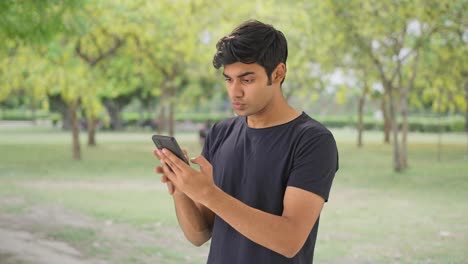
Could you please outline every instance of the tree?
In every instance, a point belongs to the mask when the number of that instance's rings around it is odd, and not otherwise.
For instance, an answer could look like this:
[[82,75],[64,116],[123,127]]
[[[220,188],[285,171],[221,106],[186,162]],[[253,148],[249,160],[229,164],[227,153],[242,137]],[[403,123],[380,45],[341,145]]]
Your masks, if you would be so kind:
[[43,0],[39,1],[31,0],[25,0],[20,2],[13,0],[4,0],[0,2],[0,39],[5,40],[11,40],[16,42],[29,44],[46,43],[58,33],[74,33],[81,22],[75,19],[81,5],[82,1],[76,0]]
[[64,107],[67,111],[71,126],[73,153],[73,157],[76,161],[81,159],[81,150],[79,138],[79,122],[77,114],[84,100],[86,106],[91,107],[93,102],[88,99],[96,96],[96,91],[93,86],[95,78],[89,70],[87,65],[80,59],[74,55],[75,42],[67,38],[61,38],[59,42],[52,43],[49,47],[47,53],[48,64],[50,68],[38,77],[49,81],[45,85],[48,89],[48,93],[53,95],[64,102]]
[[[19,2],[11,0],[7,0],[0,3],[0,38],[11,42],[29,45],[37,50],[40,45],[48,42],[58,34],[71,33],[76,31],[79,25],[79,20],[76,20],[75,11],[79,9],[80,1],[72,0],[63,0],[57,1],[53,0],[35,1],[31,0]],[[79,143],[77,146],[77,135],[73,132],[73,157],[80,160],[79,149]],[[27,81],[30,77],[34,80],[35,76],[30,74],[27,70],[27,76],[23,76],[23,80]],[[32,81],[34,90],[37,87],[44,88],[38,85],[36,81]],[[35,64],[24,63],[19,65],[26,66]],[[72,105],[76,107],[76,102],[72,100]],[[71,117],[75,117],[72,112],[70,112]]]
[[[97,65],[103,61],[116,55],[118,51],[125,43],[123,38],[113,33],[109,33],[107,29],[99,28],[93,32],[88,32],[85,36],[81,36],[76,40],[75,49],[75,54],[87,64],[91,73]],[[86,105],[90,107],[86,112],[87,119],[88,141],[88,145],[92,146],[96,145],[95,134],[95,126],[97,119],[95,110],[98,103],[92,100]],[[122,127],[119,116],[119,112],[121,111],[121,107],[115,109],[113,100],[104,100],[104,103],[111,117],[112,128],[118,130]],[[91,85],[95,86],[96,90],[100,90],[95,81]],[[83,47],[82,42],[85,42],[86,47]],[[89,99],[94,98],[92,95]]]
[[[393,162],[395,171],[401,171],[408,166],[407,158],[408,106],[408,94],[412,89],[417,76],[420,53],[422,48],[430,39],[446,22],[446,18],[456,6],[450,1],[404,1],[397,3],[390,1],[346,2],[329,0],[325,2],[325,7],[333,16],[337,26],[349,44],[360,50],[378,71],[382,85],[389,99],[389,113],[392,125],[393,143]],[[399,138],[400,129],[397,116],[401,115],[401,142]]]

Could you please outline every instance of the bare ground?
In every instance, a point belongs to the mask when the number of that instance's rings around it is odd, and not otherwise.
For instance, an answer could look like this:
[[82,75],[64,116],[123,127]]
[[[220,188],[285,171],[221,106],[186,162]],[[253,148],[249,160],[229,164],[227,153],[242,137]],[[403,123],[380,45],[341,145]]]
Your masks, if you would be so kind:
[[[36,207],[30,208],[19,214],[0,212],[0,263],[69,263],[74,264],[97,263],[106,263],[101,261],[88,258],[77,249],[65,242],[52,239],[47,236],[50,231],[63,226],[85,226],[89,224],[81,217],[76,217],[58,208],[42,208]],[[2,207],[10,205],[17,206],[22,206],[24,202],[21,198],[15,198],[12,197],[2,200]]]
[[[20,197],[3,197],[0,203],[0,264],[53,264],[57,263],[78,264],[134,263],[202,263],[206,258],[207,248],[193,248],[187,245],[180,230],[173,227],[162,226],[157,223],[142,230],[125,224],[117,224],[110,221],[100,221],[56,205],[40,205],[28,206]],[[54,235],[69,230],[88,230],[92,235],[87,239],[63,239],[59,236]],[[1,208],[26,207],[16,212],[6,212]],[[171,252],[176,252],[177,256],[168,256],[167,249]]]

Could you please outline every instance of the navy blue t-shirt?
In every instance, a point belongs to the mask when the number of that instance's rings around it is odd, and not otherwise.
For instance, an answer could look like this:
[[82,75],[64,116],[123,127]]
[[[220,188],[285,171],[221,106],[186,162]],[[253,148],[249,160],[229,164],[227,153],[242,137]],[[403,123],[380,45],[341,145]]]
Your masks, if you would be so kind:
[[[261,129],[248,128],[246,117],[234,117],[215,124],[209,133],[202,154],[213,166],[213,175],[215,184],[225,192],[250,206],[275,215],[282,215],[284,194],[287,186],[292,186],[309,191],[321,196],[327,201],[334,176],[338,168],[338,154],[336,144],[332,134],[329,130],[303,112],[299,117],[287,123],[280,125]],[[241,234],[219,217],[215,216],[208,262],[212,264],[287,263],[312,263],[319,221],[317,220],[303,247],[294,258],[287,258],[250,240]]]

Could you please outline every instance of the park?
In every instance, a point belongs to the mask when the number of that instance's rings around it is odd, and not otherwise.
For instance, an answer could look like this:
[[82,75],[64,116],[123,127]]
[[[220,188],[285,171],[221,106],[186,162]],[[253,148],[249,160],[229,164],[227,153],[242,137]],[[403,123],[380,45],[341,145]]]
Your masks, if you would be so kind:
[[339,169],[321,214],[314,263],[336,264],[387,263],[466,263],[468,256],[468,92],[466,1],[312,1],[224,1],[216,5],[208,1],[128,1],[28,0],[21,3],[6,1],[0,3],[0,163],[0,263],[10,264],[51,263],[89,264],[94,263],[206,263],[211,241],[197,248],[187,241],[179,226],[172,197],[154,170],[160,164],[153,153],[152,134],[173,135],[191,157],[200,155],[204,144],[201,135],[217,122],[234,115],[226,93],[224,76],[211,65],[216,41],[241,21],[254,18],[274,25],[285,34],[289,45],[288,69],[282,92],[289,103],[329,128],[336,141],[339,154]]
[[[101,142],[96,148],[84,147],[82,162],[73,161],[69,152],[70,142],[68,133],[48,128],[18,128],[4,128],[0,129],[1,163],[0,194],[1,199],[0,230],[2,237],[0,244],[0,260],[4,263],[24,263],[12,250],[4,251],[6,233],[14,237],[12,231],[21,230],[33,236],[19,245],[35,244],[28,241],[62,241],[80,253],[73,254],[59,249],[42,249],[44,262],[55,255],[81,262],[103,259],[110,263],[205,263],[208,246],[196,248],[186,241],[178,228],[172,201],[165,187],[152,170],[159,163],[152,154],[151,132],[102,133],[99,138]],[[437,134],[411,133],[410,156],[413,164],[404,174],[393,172],[391,162],[391,146],[381,144],[381,133],[369,132],[367,146],[361,149],[355,146],[355,130],[333,130],[339,146],[341,166],[328,201],[323,210],[316,255],[318,263],[461,263],[465,262],[468,229],[466,203],[468,198],[466,138],[463,134],[449,134],[444,136],[441,161],[437,160]],[[201,150],[196,133],[176,134],[180,144],[193,156]],[[37,257],[32,248],[30,255],[23,255],[25,263],[38,263],[28,258]]]

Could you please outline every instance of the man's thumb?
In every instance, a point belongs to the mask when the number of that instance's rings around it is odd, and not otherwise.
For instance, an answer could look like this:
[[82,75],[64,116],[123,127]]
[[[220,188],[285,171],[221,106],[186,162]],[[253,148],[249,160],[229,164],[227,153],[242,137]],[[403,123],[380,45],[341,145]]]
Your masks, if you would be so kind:
[[202,168],[205,168],[211,164],[205,159],[206,158],[202,155],[199,156],[191,159],[190,160],[191,162],[198,165]]

